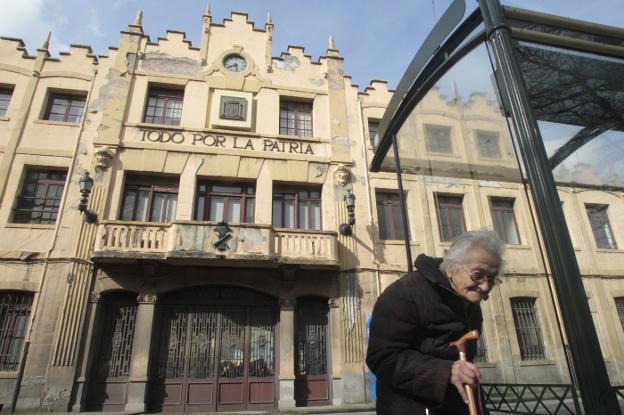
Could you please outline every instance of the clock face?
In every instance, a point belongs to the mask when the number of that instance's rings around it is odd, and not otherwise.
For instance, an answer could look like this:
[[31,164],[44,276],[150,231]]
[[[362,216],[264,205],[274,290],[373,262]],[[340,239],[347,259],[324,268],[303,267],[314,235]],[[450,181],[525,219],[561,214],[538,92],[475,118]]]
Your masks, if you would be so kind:
[[247,63],[245,59],[241,56],[236,54],[232,54],[225,57],[223,61],[223,66],[228,70],[234,72],[240,72],[244,71],[247,67]]

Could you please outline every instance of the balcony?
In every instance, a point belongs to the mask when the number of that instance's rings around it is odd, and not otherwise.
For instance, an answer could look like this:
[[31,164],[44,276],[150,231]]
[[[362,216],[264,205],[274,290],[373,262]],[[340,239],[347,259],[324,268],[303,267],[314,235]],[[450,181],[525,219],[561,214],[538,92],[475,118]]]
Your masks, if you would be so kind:
[[157,260],[171,263],[192,265],[199,264],[208,264],[246,266],[276,266],[280,264],[293,264],[309,267],[338,268],[337,236],[335,232],[294,229],[274,229],[269,225],[247,224],[229,224],[225,226],[212,222],[181,221],[170,223],[129,222],[125,221],[101,221],[98,227],[95,246],[92,258],[95,262],[106,263],[133,262],[139,260]]

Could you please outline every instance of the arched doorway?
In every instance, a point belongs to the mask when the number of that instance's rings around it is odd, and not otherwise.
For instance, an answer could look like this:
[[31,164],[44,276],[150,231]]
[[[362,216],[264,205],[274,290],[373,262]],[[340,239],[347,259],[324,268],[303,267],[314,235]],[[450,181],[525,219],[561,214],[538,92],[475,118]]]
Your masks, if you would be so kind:
[[157,339],[153,369],[153,384],[149,408],[154,411],[178,411],[189,412],[269,409],[275,406],[275,333],[277,310],[277,303],[275,299],[250,290],[230,287],[203,287],[174,293],[164,297],[159,304],[159,320],[157,326]]
[[313,297],[302,297],[297,299],[295,326],[295,340],[296,344],[295,357],[295,400],[297,406],[307,406],[330,405],[330,388],[328,352],[329,343],[328,320],[329,307],[327,298]]
[[99,346],[95,350],[93,370],[88,393],[87,410],[94,411],[124,411],[127,399],[128,379],[130,372],[130,367],[137,311],[137,303],[136,294],[125,292],[116,292],[103,295],[102,304],[102,312],[99,317],[101,329],[98,340]]

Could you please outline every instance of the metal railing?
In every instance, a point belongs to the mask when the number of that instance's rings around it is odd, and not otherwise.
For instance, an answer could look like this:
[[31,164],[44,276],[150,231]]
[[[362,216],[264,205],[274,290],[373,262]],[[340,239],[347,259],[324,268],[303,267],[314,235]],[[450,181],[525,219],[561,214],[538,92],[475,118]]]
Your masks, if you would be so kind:
[[499,383],[495,384],[481,384],[486,407],[489,411],[522,415],[556,415],[565,414],[578,415],[582,414],[576,390],[571,384],[508,384]]

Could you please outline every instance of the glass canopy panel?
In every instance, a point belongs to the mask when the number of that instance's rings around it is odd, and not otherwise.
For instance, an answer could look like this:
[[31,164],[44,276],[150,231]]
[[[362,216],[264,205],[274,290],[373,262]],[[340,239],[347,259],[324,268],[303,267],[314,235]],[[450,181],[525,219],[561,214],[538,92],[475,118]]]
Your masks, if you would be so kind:
[[[442,76],[421,100],[398,131],[397,138],[402,173],[461,179],[468,179],[521,181],[513,146],[506,119],[501,112],[495,88],[491,66],[485,45],[481,44],[472,50]],[[395,171],[394,155],[391,147],[382,164],[382,170]]]
[[529,95],[556,182],[561,185],[606,188],[624,188],[624,60],[525,42],[515,42],[514,47]]

